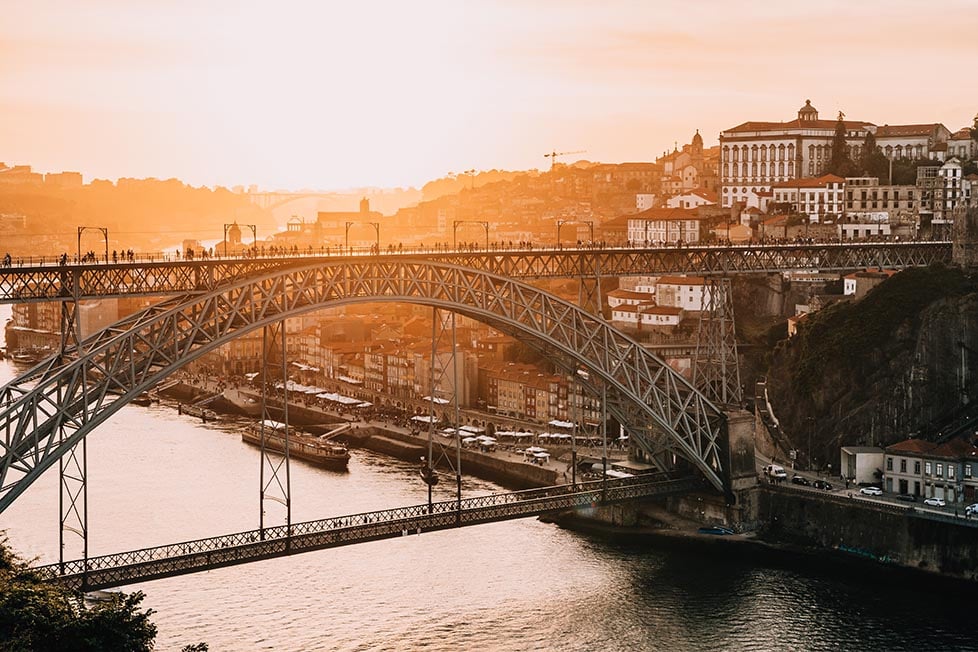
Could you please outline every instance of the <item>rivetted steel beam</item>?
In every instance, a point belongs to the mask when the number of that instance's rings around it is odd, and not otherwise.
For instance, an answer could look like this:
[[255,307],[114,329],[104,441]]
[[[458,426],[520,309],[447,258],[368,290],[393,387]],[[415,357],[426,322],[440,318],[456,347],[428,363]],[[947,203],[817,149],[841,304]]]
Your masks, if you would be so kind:
[[722,412],[663,361],[601,319],[542,290],[510,278],[442,262],[408,257],[363,257],[357,260],[314,261],[301,267],[268,270],[203,293],[175,297],[133,315],[85,340],[77,357],[47,361],[0,389],[0,512],[70,448],[129,401],[200,356],[252,330],[302,313],[350,303],[386,301],[416,303],[452,310],[524,339],[548,355],[569,374],[582,367],[607,386],[609,412],[626,426],[634,441],[655,460],[667,453],[688,460],[716,489],[725,490],[722,450],[726,435],[726,420]]
[[366,258],[377,260],[423,260],[456,265],[521,280],[580,277],[583,270],[599,270],[603,277],[689,273],[698,275],[768,273],[798,270],[842,271],[872,267],[899,269],[951,262],[951,242],[906,242],[749,245],[644,248],[556,249],[547,248],[466,252],[414,251],[375,254],[329,255],[314,254],[294,256],[96,264],[42,265],[0,268],[0,303],[70,300],[77,294],[78,300],[136,295],[149,296],[209,292],[224,284],[262,274],[270,270],[296,268],[319,262],[332,264],[339,260],[354,265]]

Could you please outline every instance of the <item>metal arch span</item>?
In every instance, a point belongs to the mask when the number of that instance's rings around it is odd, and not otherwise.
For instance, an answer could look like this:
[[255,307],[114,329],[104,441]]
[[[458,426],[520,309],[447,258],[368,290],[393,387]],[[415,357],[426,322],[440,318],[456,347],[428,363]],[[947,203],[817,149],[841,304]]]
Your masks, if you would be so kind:
[[364,258],[283,270],[269,270],[202,295],[176,297],[127,318],[86,340],[76,360],[71,349],[61,364],[52,359],[0,389],[0,512],[63,454],[128,401],[201,355],[251,330],[307,311],[354,302],[401,301],[437,306],[465,314],[513,335],[526,337],[570,371],[588,368],[588,383],[602,382],[606,386],[609,412],[621,421],[654,461],[673,453],[689,461],[717,488],[723,490],[726,471],[722,459],[727,424],[724,414],[661,360],[599,318],[523,282],[458,266],[416,259]]

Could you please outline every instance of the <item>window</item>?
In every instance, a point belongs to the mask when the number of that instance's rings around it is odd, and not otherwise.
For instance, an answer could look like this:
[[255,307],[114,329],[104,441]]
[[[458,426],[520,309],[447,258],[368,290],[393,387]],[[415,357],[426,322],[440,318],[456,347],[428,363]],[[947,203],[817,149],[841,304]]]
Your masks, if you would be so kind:
[[932,473],[932,467],[931,462],[925,462],[924,469],[925,475],[930,476]]
[[907,460],[902,458],[901,457],[900,464],[900,472],[906,473],[907,469]]
[[971,478],[972,476],[972,467],[970,463],[964,465],[964,477],[967,478]]
[[892,471],[893,469],[893,458],[891,457],[887,457],[886,462],[886,470],[888,471]]
[[947,478],[950,479],[954,479],[955,475],[955,469],[954,465],[950,464],[947,467]]
[[943,477],[944,475],[944,467],[943,463],[936,463],[936,474],[935,472],[936,477]]

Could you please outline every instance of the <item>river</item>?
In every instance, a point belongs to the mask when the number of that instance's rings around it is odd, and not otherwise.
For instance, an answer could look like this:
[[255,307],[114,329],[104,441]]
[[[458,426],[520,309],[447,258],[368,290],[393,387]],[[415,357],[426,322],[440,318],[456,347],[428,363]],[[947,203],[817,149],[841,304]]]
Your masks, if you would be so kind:
[[[641,539],[609,539],[575,533],[531,518],[327,550],[127,587],[144,591],[158,627],[157,650],[177,650],[187,644],[206,640],[212,651],[287,650],[431,650],[840,650],[978,649],[973,630],[973,602],[941,585],[889,572],[865,572],[802,558],[768,558],[763,554],[727,554],[727,548],[708,549],[655,545]],[[204,424],[155,404],[149,407],[127,406],[88,438],[90,554],[95,555],[255,528],[258,521],[258,450],[240,441],[240,421]],[[294,521],[424,502],[426,494],[414,466],[355,449],[348,473],[334,473],[296,461],[292,468]],[[16,551],[44,562],[57,560],[58,491],[56,470],[41,477],[0,518]],[[466,495],[499,489],[488,482],[466,478]],[[79,556],[78,538],[66,533],[68,558]],[[8,360],[0,363],[0,383],[17,373]],[[269,502],[267,517],[276,524],[283,508]],[[0,325],[6,320],[10,307],[0,307]],[[438,486],[446,497],[452,488]]]

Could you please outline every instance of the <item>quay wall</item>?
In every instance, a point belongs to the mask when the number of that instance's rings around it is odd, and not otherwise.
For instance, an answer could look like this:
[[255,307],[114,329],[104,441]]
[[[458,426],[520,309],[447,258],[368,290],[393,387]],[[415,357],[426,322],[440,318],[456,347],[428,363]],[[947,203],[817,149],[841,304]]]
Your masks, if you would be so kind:
[[762,487],[758,491],[758,506],[762,537],[769,541],[838,551],[886,563],[975,581],[978,577],[978,520],[916,512],[913,506],[893,505],[854,499],[838,494],[829,495],[785,487]]

